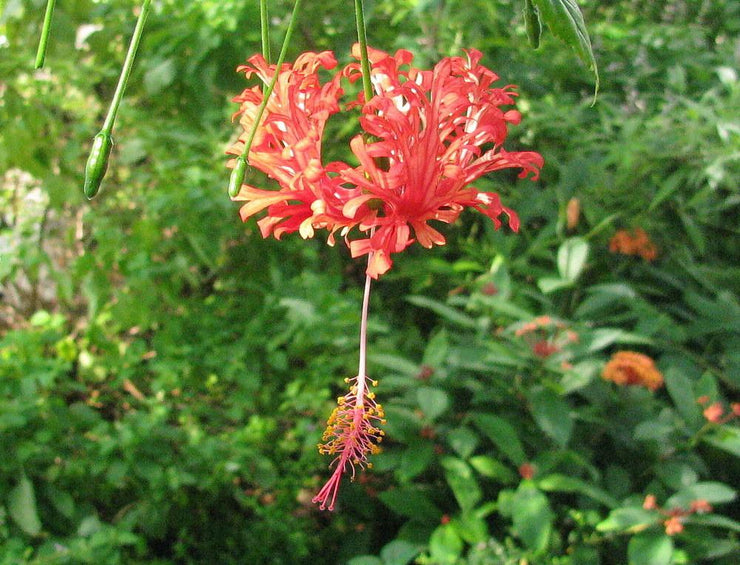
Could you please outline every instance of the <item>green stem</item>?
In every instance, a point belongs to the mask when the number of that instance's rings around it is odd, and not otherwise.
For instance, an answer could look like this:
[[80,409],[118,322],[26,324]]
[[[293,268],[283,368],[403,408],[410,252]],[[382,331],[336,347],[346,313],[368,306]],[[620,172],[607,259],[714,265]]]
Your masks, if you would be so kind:
[[269,40],[269,22],[267,0],[260,0],[260,13],[261,31],[262,53],[267,63],[269,64],[271,57],[271,52]]
[[[237,196],[246,175],[248,155],[255,137],[267,104],[276,84],[280,70],[284,61],[292,34],[295,27],[296,18],[302,0],[296,0],[275,67],[275,72],[267,88],[263,90],[263,99],[257,111],[253,125],[241,154],[237,157],[235,166],[231,173],[227,191],[231,198]],[[267,40],[266,24],[267,14],[265,5],[265,10],[261,12],[263,51],[263,55],[268,62],[269,44]],[[267,56],[265,54],[267,48]]]
[[51,24],[55,3],[56,0],[48,0],[38,49],[35,62],[35,68],[38,69],[42,68],[44,64],[48,40],[50,34]]
[[363,6],[362,0],[355,0],[355,9],[357,32],[360,51],[360,56],[364,95],[366,104],[373,97],[373,91],[370,70],[370,64],[368,55],[366,30],[365,26]]
[[113,98],[109,107],[106,118],[101,130],[95,137],[86,166],[83,190],[88,199],[93,198],[97,193],[107,170],[108,162],[113,143],[112,138],[112,131],[116,117],[142,35],[144,24],[150,8],[151,0],[144,0],[133,34]]
[[151,0],[144,0],[140,12],[123,66],[116,89],[103,126],[102,130],[110,134],[112,130],[116,117],[138,48],[141,39],[144,26],[150,8]]
[[270,97],[273,91],[279,75],[280,70],[285,59],[289,43],[291,37],[295,26],[297,14],[302,0],[296,0],[289,24],[284,38],[283,43],[276,65],[274,74],[263,96],[263,99],[257,112],[253,126],[242,153],[243,158],[247,157],[266,107]]

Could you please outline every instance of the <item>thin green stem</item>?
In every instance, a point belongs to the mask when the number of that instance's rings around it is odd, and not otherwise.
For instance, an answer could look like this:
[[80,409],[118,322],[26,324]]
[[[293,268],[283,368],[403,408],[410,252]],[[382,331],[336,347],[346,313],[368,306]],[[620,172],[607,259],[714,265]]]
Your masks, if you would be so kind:
[[292,34],[296,23],[296,17],[300,7],[301,0],[296,0],[289,24],[283,42],[282,47],[276,65],[274,74],[267,88],[264,93],[262,101],[255,117],[254,123],[246,142],[241,156],[246,159],[254,139],[268,101],[273,91],[279,75],[280,69],[284,61]]
[[355,10],[358,41],[360,49],[360,56],[364,96],[366,104],[372,98],[373,94],[370,65],[368,54],[366,30],[365,26],[363,4],[362,0],[355,0]]
[[260,0],[260,13],[261,31],[262,53],[267,63],[269,64],[271,57],[271,52],[269,38],[269,20],[267,0]]
[[101,131],[111,133],[123,95],[133,64],[142,35],[144,25],[150,9],[151,0],[144,0],[139,15],[133,34],[114,95]]
[[48,40],[50,34],[52,18],[56,0],[48,0],[39,44],[35,62],[35,68],[38,69],[42,68],[44,64]]

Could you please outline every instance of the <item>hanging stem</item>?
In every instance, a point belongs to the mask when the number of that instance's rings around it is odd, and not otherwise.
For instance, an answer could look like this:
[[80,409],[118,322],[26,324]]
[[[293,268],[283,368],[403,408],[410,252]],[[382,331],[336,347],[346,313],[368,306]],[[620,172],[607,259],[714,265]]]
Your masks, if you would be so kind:
[[[241,155],[237,157],[235,166],[231,174],[229,182],[228,191],[229,196],[233,198],[238,194],[246,174],[246,161],[267,104],[276,84],[280,69],[285,59],[288,47],[296,22],[296,17],[300,7],[301,0],[296,0],[290,20],[276,64],[274,74],[269,84],[263,94],[263,99],[256,114],[253,126],[247,139]],[[265,32],[263,28],[263,40],[264,42]],[[265,49],[265,45],[263,42],[263,53]]]
[[268,64],[269,64],[271,57],[271,52],[269,38],[269,20],[267,0],[260,0],[260,14],[261,32],[262,54]]
[[143,32],[144,25],[150,9],[151,0],[144,0],[137,21],[129,46],[116,89],[105,120],[101,130],[95,137],[86,166],[83,190],[88,199],[93,198],[97,193],[107,170],[108,162],[112,146],[112,132],[117,114],[133,64]]
[[47,0],[47,5],[39,44],[35,62],[35,68],[40,70],[44,65],[46,52],[49,35],[50,35],[51,23],[56,0]]
[[131,71],[141,38],[145,22],[150,9],[151,0],[144,0],[140,12],[118,82],[106,119],[103,126],[103,130],[111,133],[116,117]]
[[[358,391],[356,397],[360,406],[364,397],[364,389],[366,385],[366,379],[367,335],[367,325],[369,306],[369,301],[371,285],[371,277],[367,274],[364,289],[361,317],[360,336],[360,342],[359,361],[357,383]],[[369,260],[372,256],[370,254]]]
[[364,17],[363,4],[362,0],[355,0],[355,5],[356,23],[359,47],[360,47],[360,55],[363,89],[366,104],[373,96],[373,91],[371,79],[371,72],[367,46],[367,38]]
[[[360,59],[364,97],[366,103],[372,98],[373,94],[370,65],[367,46],[367,40],[362,0],[355,0],[355,9],[357,33],[360,50]],[[356,396],[359,408],[362,404],[366,382],[367,322],[369,306],[369,299],[372,278],[366,274],[362,309],[360,333],[360,354],[357,383],[358,391]],[[368,266],[372,257],[371,252],[368,257]]]

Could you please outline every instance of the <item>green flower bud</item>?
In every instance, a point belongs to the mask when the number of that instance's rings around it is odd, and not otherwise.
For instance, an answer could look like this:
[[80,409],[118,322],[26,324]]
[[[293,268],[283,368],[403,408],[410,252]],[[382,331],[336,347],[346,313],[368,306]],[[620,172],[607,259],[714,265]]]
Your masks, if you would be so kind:
[[542,28],[537,9],[533,5],[531,0],[525,0],[525,3],[523,13],[525,21],[525,26],[526,32],[530,46],[535,49],[539,47]]
[[228,188],[228,194],[232,199],[238,194],[243,183],[246,174],[247,166],[246,160],[243,156],[239,156],[236,160],[236,164],[230,176]]
[[85,170],[85,176],[83,189],[85,195],[88,199],[92,199],[98,192],[102,181],[107,170],[108,162],[113,143],[111,136],[108,132],[102,131],[95,136]]

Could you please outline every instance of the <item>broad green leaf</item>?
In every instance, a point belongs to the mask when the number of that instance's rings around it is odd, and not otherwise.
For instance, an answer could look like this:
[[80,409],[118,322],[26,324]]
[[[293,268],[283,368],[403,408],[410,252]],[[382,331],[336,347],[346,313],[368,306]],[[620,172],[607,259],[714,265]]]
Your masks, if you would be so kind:
[[510,484],[516,482],[518,477],[514,472],[505,465],[496,459],[485,455],[475,456],[470,458],[469,463],[477,472],[487,478],[496,480],[503,484]]
[[740,533],[740,522],[724,516],[715,514],[709,514],[705,515],[697,514],[693,514],[685,519],[687,523],[725,528],[734,532]]
[[466,459],[472,455],[480,442],[479,436],[469,428],[465,427],[452,429],[447,435],[447,442],[457,454],[464,459]]
[[628,545],[628,559],[629,565],[670,565],[673,552],[673,543],[671,537],[664,533],[650,532],[643,532],[632,537]]
[[411,444],[402,452],[399,465],[396,474],[400,482],[407,482],[422,473],[430,464],[434,457],[434,445],[428,441],[419,441]]
[[433,367],[439,367],[443,365],[447,357],[449,346],[448,333],[443,328],[443,330],[436,333],[428,343],[424,351],[423,361],[423,365]]
[[475,329],[480,326],[477,320],[463,313],[456,309],[436,300],[423,296],[412,296],[406,298],[408,302],[422,308],[426,308],[432,311],[442,318],[449,322],[464,328]]
[[412,518],[435,521],[440,519],[442,513],[425,493],[410,485],[385,491],[378,495],[379,499],[394,512],[399,515]]
[[545,295],[558,290],[571,287],[574,284],[571,280],[553,277],[543,277],[537,280],[538,287]]
[[346,565],[385,565],[382,559],[375,556],[369,555],[361,555],[353,558],[348,561]]
[[487,524],[483,517],[477,515],[478,512],[464,512],[452,521],[452,523],[463,540],[471,544],[476,544],[486,542],[490,537]]
[[430,420],[434,420],[445,412],[449,405],[449,397],[445,391],[437,388],[427,387],[422,387],[417,390],[416,396],[419,406],[424,416]]
[[550,507],[547,497],[532,484],[528,481],[524,481],[516,491],[511,501],[513,521],[513,530],[526,546],[536,552],[542,551],[546,549],[551,533],[554,515]]
[[655,523],[659,520],[659,516],[654,512],[646,510],[640,507],[623,507],[612,510],[607,518],[598,524],[595,529],[602,532],[615,531],[638,531],[647,527]]
[[733,426],[722,425],[720,426],[703,437],[703,441],[711,445],[734,455],[740,458],[740,428]]
[[732,502],[737,497],[737,491],[724,483],[713,481],[695,483],[683,489],[668,499],[665,506],[669,508],[677,507],[682,508],[688,508],[694,500],[704,500],[711,504],[719,504]]
[[464,547],[463,541],[458,534],[452,524],[444,524],[437,527],[430,537],[429,544],[429,551],[433,563],[440,565],[453,565],[461,555]]
[[474,423],[498,448],[507,457],[516,465],[520,465],[526,461],[526,456],[524,450],[514,427],[502,418],[491,414],[481,413],[472,414],[472,419]]
[[380,553],[382,559],[383,565],[407,565],[419,552],[419,548],[407,541],[396,539],[383,547]]
[[532,0],[533,4],[537,7],[541,20],[548,25],[553,34],[575,50],[581,60],[586,63],[595,76],[595,94],[598,93],[599,83],[599,77],[598,70],[591,44],[582,13],[574,0]]
[[583,494],[604,505],[610,508],[616,507],[619,503],[614,497],[604,490],[578,478],[559,474],[550,474],[538,479],[536,483],[541,490],[552,492],[575,492]]
[[371,363],[401,374],[414,377],[419,374],[420,367],[415,363],[397,355],[374,353],[368,355],[368,358]]
[[481,500],[482,492],[478,483],[471,469],[463,460],[451,457],[446,457],[441,462],[445,472],[445,477],[462,510],[466,511],[471,509]]
[[669,394],[676,408],[690,426],[699,426],[702,420],[701,411],[694,395],[692,383],[684,371],[678,367],[670,366],[664,373],[665,384]]
[[542,387],[531,389],[527,395],[530,403],[533,417],[539,428],[546,434],[557,442],[562,448],[569,442],[573,428],[573,421],[570,414],[570,407],[566,401],[549,389]]
[[42,526],[38,515],[34,490],[33,485],[26,475],[22,474],[18,483],[10,492],[8,496],[8,511],[10,515],[23,532],[30,536],[37,536],[41,531]]
[[574,283],[579,277],[585,267],[590,245],[582,238],[575,237],[567,240],[561,245],[558,251],[557,259],[558,271],[561,278]]

